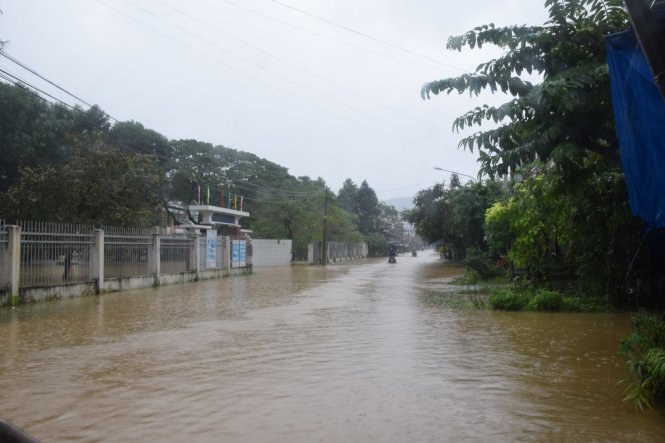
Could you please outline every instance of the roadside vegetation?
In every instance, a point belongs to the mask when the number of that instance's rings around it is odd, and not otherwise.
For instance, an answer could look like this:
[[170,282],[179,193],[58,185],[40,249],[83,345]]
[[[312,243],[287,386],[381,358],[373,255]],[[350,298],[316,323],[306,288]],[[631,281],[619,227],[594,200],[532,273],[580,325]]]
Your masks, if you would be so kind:
[[630,385],[626,395],[641,409],[665,395],[665,371],[665,235],[658,229],[648,230],[645,222],[631,213],[615,127],[604,36],[631,28],[622,0],[544,0],[550,19],[541,26],[508,26],[482,25],[448,40],[447,49],[460,51],[493,44],[505,51],[502,56],[479,65],[475,72],[425,83],[422,88],[422,99],[445,93],[468,93],[472,98],[486,92],[505,94],[507,101],[497,107],[481,103],[452,122],[453,129],[464,133],[458,147],[477,153],[480,169],[477,179],[461,184],[458,175],[421,192],[414,198],[415,208],[405,215],[424,239],[437,244],[446,255],[465,264],[466,275],[458,281],[486,294],[485,304],[472,301],[466,305],[513,311],[549,311],[588,312],[648,309],[654,314],[638,314],[634,321],[635,332],[625,340],[620,353],[627,359]]

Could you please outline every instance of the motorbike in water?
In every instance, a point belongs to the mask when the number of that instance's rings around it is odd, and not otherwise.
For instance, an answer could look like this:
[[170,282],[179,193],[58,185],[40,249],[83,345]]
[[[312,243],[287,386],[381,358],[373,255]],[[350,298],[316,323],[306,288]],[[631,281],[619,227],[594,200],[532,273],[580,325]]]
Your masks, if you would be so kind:
[[392,255],[389,255],[388,263],[395,264],[396,264],[396,260],[395,255],[391,254]]

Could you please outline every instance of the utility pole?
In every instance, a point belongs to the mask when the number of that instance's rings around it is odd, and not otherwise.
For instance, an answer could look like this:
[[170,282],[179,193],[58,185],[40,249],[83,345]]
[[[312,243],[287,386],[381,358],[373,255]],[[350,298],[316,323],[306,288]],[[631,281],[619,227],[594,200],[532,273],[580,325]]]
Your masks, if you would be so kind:
[[328,194],[328,188],[326,185],[325,189],[324,204],[323,227],[323,236],[321,256],[321,264],[325,266],[327,259],[327,255],[326,253],[327,249],[326,245],[327,241],[326,237],[327,235],[327,216]]

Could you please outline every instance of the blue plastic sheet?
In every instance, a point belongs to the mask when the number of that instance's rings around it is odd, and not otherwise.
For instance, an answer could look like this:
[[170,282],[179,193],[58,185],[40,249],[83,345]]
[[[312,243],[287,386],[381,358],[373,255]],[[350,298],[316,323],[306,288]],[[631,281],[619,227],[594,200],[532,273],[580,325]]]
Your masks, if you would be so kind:
[[631,30],[625,32],[608,36],[606,42],[614,111],[621,152],[621,158],[633,213],[646,221],[651,228],[665,227],[665,101],[656,85],[646,59],[639,45],[635,33]]

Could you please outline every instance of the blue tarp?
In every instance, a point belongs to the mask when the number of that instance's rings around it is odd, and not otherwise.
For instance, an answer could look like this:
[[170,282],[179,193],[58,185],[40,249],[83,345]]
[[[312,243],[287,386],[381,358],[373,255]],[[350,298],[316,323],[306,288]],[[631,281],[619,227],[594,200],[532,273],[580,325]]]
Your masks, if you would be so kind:
[[639,45],[635,33],[631,30],[607,37],[607,51],[614,111],[621,152],[621,158],[633,213],[646,221],[650,227],[665,227],[665,101],[656,85],[646,59]]

